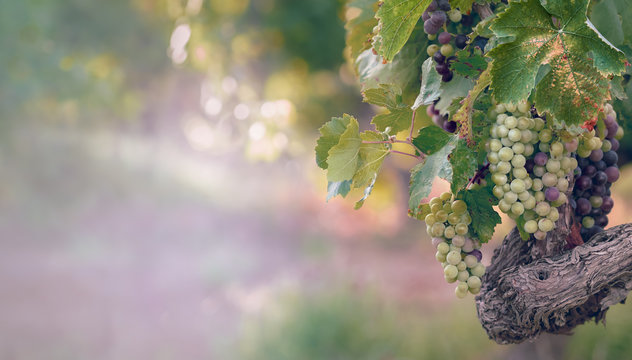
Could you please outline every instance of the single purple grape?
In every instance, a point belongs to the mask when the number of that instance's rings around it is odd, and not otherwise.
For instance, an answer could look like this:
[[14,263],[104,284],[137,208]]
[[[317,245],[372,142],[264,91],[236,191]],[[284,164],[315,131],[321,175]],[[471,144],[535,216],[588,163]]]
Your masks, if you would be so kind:
[[428,107],[427,105],[426,112],[429,117],[432,117],[434,114],[434,104],[430,104]]
[[580,233],[584,242],[588,242],[593,236],[603,231],[603,228],[598,226],[594,226],[590,228],[587,228],[583,227],[580,229]]
[[601,227],[605,228],[608,224],[608,217],[605,215],[602,215],[595,217],[595,225]]
[[606,189],[605,185],[600,185],[598,186],[593,186],[592,191],[593,194],[596,195],[605,195],[606,193]]
[[431,16],[432,17],[428,20],[435,26],[436,26],[440,27],[444,25],[447,19],[446,13],[442,11],[434,11]]
[[575,184],[576,188],[583,191],[583,190],[587,190],[592,184],[591,178],[585,175],[582,175],[577,179]]
[[438,40],[440,44],[447,44],[451,42],[452,36],[450,33],[446,32],[443,32],[438,35]]
[[618,162],[618,154],[614,151],[609,151],[605,153],[604,152],[603,160],[606,164],[608,166],[612,166],[617,164]]
[[447,75],[450,71],[449,65],[446,63],[438,63],[440,64],[436,64],[435,68],[438,74],[439,73],[441,75]]
[[614,205],[614,203],[613,199],[609,196],[605,196],[604,195],[602,204],[601,209],[606,214],[610,213]]
[[437,0],[437,3],[439,8],[444,11],[448,11],[452,8],[451,7],[448,0]]
[[615,166],[611,166],[611,167],[606,168],[604,172],[605,173],[607,178],[607,182],[612,183],[616,182],[619,178],[620,177],[620,173],[619,169]]
[[535,155],[534,159],[534,163],[539,166],[545,166],[548,160],[548,156],[543,152],[539,152]]
[[601,208],[595,208],[594,206],[591,210],[589,215],[594,218],[595,217],[603,215],[603,210],[599,209]]
[[424,22],[424,32],[427,34],[432,35],[436,34],[439,30],[441,28],[433,24],[431,20],[429,20]]
[[589,165],[590,165],[590,161],[588,159],[580,157],[577,157],[578,165],[579,167],[583,169]]
[[450,133],[454,133],[455,132],[457,127],[457,123],[453,121],[446,121],[443,126],[443,129],[448,132]]
[[576,211],[578,215],[585,215],[589,214],[592,208],[592,206],[589,200],[585,198],[580,198],[576,200],[577,206]]
[[442,82],[449,82],[453,79],[454,73],[450,71],[449,73],[442,75]]
[[535,165],[534,160],[530,158],[531,159],[526,160],[525,167],[525,168],[529,174],[533,173],[533,169]]
[[589,157],[593,162],[597,162],[601,160],[603,157],[603,152],[601,149],[597,149],[592,151]]
[[444,63],[446,58],[445,57],[440,51],[437,51],[433,56],[433,60],[437,63]]
[[426,11],[431,12],[432,12],[438,9],[438,5],[436,0],[433,0],[428,6]]
[[422,16],[422,20],[425,22],[430,19],[430,13],[429,15],[428,10],[427,10],[423,12]]
[[610,138],[611,144],[611,150],[616,152],[619,148],[620,147],[620,143],[617,139],[613,138],[611,140]]
[[610,116],[607,116],[605,122],[606,128],[608,132],[608,138],[614,138],[618,130],[619,126],[612,116],[608,115]]
[[458,49],[464,49],[467,45],[468,38],[467,36],[463,34],[460,34],[456,36],[455,40],[455,44]]
[[477,259],[480,262],[482,259],[482,252],[479,250],[478,249],[474,249],[473,251],[468,254],[470,255],[474,255]]
[[595,166],[593,165],[587,165],[583,170],[583,174],[589,177],[590,177],[594,176],[597,172],[597,170]]
[[594,176],[592,180],[594,185],[603,185],[608,181],[608,177],[605,172],[601,171],[598,171]]
[[545,197],[547,201],[552,202],[558,199],[560,195],[560,194],[559,190],[555,187],[549,187],[551,188],[547,188],[545,192]]

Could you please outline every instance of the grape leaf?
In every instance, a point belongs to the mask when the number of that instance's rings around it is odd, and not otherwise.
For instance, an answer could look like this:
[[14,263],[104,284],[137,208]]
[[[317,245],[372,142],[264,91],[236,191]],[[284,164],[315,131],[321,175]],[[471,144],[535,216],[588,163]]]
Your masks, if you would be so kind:
[[459,8],[462,13],[469,13],[472,9],[472,5],[477,1],[475,0],[454,0],[450,1],[450,4],[453,9],[455,8]]
[[350,122],[351,118],[350,116],[345,114],[344,118],[332,118],[332,120],[326,123],[319,129],[321,136],[317,141],[317,145],[315,149],[316,153],[316,159],[318,166],[323,169],[327,169],[327,161],[329,150],[338,143],[342,134],[343,134]]
[[624,44],[625,40],[625,36],[623,28],[624,24],[622,19],[622,15],[629,16],[625,19],[629,19],[632,14],[632,9],[628,1],[624,1],[628,4],[622,4],[622,1],[602,1],[593,5],[591,9],[590,17],[591,21],[604,37],[605,37],[612,43],[618,46]]
[[370,184],[365,188],[363,196],[360,200],[356,202],[354,206],[354,210],[356,210],[360,209],[363,205],[365,201],[371,193],[374,186],[377,178],[377,174],[375,174],[375,175],[371,180]]
[[348,117],[349,121],[344,132],[340,135],[339,142],[328,151],[327,163],[328,167],[327,178],[329,182],[336,182],[340,181],[351,180],[356,172],[359,158],[359,151],[362,140],[359,133],[359,125],[356,119],[346,114],[342,118]]
[[[496,99],[500,102],[516,103],[527,98],[535,86],[536,92],[536,101],[539,111],[549,111],[557,120],[569,125],[580,125],[586,120],[594,117],[607,97],[607,86],[602,86],[607,74],[618,74],[625,70],[625,56],[597,32],[586,16],[589,0],[547,0],[542,6],[539,0],[526,0],[526,2],[512,2],[507,10],[499,16],[490,27],[502,43],[489,52],[489,56],[494,59],[495,64],[492,70],[492,87]],[[535,80],[538,70],[545,64],[551,64],[551,70],[536,87]]]
[[348,14],[350,9],[358,13],[355,17],[348,19],[345,25],[345,28],[347,32],[346,43],[350,51],[351,58],[355,60],[362,51],[371,47],[371,43],[369,41],[374,28],[377,24],[377,19],[374,18],[376,8],[377,0],[355,0],[350,2],[347,4]]
[[475,84],[473,80],[457,74],[455,74],[452,80],[446,83],[442,83],[440,88],[441,94],[440,100],[435,105],[435,109],[439,110],[442,115],[449,114],[449,109],[455,99],[465,97]]
[[476,154],[468,145],[466,141],[462,139],[458,139],[456,146],[450,157],[450,163],[452,168],[453,176],[452,174],[451,190],[453,194],[457,194],[462,189],[469,183],[470,178],[474,177],[478,169]]
[[416,109],[423,105],[428,105],[432,103],[440,97],[441,76],[437,72],[434,67],[434,62],[432,58],[427,58],[422,65],[422,76],[420,92],[411,109]]
[[475,77],[480,75],[487,68],[488,64],[486,60],[483,56],[475,54],[470,54],[469,50],[461,50],[456,53],[457,59],[451,63],[450,68],[455,72],[464,76],[469,77]]
[[414,167],[411,171],[409,194],[410,194],[409,203],[409,211],[413,217],[419,213],[421,201],[429,195],[431,190],[434,179],[438,176],[445,175],[451,172],[450,164],[447,156],[451,153],[455,146],[455,140],[450,142],[433,154],[426,157],[424,161]]
[[391,61],[404,45],[407,41],[419,19],[432,0],[384,0],[377,12],[376,17],[379,21],[380,30],[378,35],[374,37],[374,47],[379,55],[383,56],[387,61]]
[[380,87],[371,89],[364,91],[364,102],[387,108],[388,112],[376,115],[372,121],[378,130],[385,131],[387,127],[391,127],[391,133],[395,133],[409,128],[411,124],[413,112],[410,107],[402,101],[401,90],[399,87],[388,84],[381,84]]
[[[363,186],[368,182],[375,178],[380,169],[385,158],[389,153],[389,149],[386,144],[370,143],[362,143],[359,149],[358,167],[353,178],[353,183],[354,187],[359,187]],[[370,142],[384,141],[384,135],[374,131],[365,131],[359,135],[363,141]]]
[[432,125],[427,127],[420,129],[417,136],[412,140],[413,144],[425,154],[430,155],[442,149],[445,145],[449,143],[452,137],[445,131],[436,126]]
[[352,181],[350,180],[344,180],[346,181],[332,182],[328,182],[327,190],[328,190],[326,201],[328,201],[338,195],[345,197],[349,193],[351,189],[351,185]]
[[362,90],[379,87],[379,84],[392,84],[402,89],[402,92],[411,91],[419,85],[419,79],[420,63],[423,56],[422,50],[425,50],[426,40],[422,43],[410,43],[406,44],[390,63],[383,63],[379,55],[375,55],[371,49],[363,51],[356,59],[356,69]]
[[492,200],[494,196],[490,189],[490,185],[473,190],[467,190],[463,192],[463,199],[468,206],[468,209],[474,220],[471,224],[471,229],[475,236],[483,243],[490,241],[496,225],[501,223],[501,218],[492,207]]

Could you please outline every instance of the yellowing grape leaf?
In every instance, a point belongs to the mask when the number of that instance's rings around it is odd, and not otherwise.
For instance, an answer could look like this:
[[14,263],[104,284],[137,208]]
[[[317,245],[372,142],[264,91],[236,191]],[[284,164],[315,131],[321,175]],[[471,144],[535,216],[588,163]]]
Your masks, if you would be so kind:
[[[596,116],[599,109],[609,97],[606,75],[619,74],[624,71],[626,62],[624,54],[607,41],[594,27],[586,17],[589,0],[527,0],[523,2],[512,2],[507,10],[499,16],[490,27],[502,43],[490,51],[489,56],[494,59],[494,66],[491,71],[494,96],[500,102],[516,103],[527,98],[536,87],[536,106],[540,112],[548,111],[560,122],[570,126],[579,125]],[[536,86],[536,77],[541,67],[547,64],[552,68]]]

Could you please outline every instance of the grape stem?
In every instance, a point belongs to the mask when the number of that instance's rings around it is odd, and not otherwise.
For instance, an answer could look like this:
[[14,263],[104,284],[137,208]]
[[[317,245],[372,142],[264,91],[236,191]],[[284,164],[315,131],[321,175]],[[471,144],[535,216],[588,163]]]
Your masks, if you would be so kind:
[[485,166],[478,170],[474,176],[473,176],[465,187],[466,189],[471,185],[477,180],[483,178],[484,176],[483,174],[486,172],[490,165],[488,162]]
[[423,158],[422,156],[418,156],[413,154],[402,152],[394,150],[390,150],[391,153],[395,153],[397,154],[409,156],[415,158],[419,160],[422,160]]
[[390,150],[390,152],[405,155],[411,156],[421,160],[425,158],[425,154],[412,142],[412,129],[414,125],[415,112],[413,112],[413,115],[411,128],[411,132],[409,136],[406,140],[398,140],[395,136],[391,136],[388,140],[378,141],[362,141],[363,144],[388,144],[399,143],[406,144],[413,147],[420,155],[411,154],[393,150]]
[[[411,121],[411,123],[409,135],[407,139],[412,145],[412,137],[414,129],[416,113],[416,110],[413,110]],[[417,149],[420,153],[419,149]]]

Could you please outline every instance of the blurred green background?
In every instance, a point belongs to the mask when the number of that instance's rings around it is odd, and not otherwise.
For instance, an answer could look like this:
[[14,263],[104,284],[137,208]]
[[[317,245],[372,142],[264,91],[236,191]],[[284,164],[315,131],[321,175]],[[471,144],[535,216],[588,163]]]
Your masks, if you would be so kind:
[[[457,301],[434,259],[423,225],[405,216],[408,159],[392,159],[363,210],[355,211],[347,200],[325,201],[325,178],[312,157],[318,127],[329,118],[349,111],[368,123],[374,110],[362,102],[352,71],[344,62],[344,2],[333,0],[136,0],[84,1],[0,0],[0,273],[0,358],[5,359],[461,359],[525,358],[616,359],[632,358],[632,312],[628,305],[618,305],[608,314],[608,326],[584,325],[572,336],[546,337],[536,343],[501,347],[489,341],[476,319],[473,298]],[[632,221],[632,170],[628,167],[614,189],[616,205],[610,224]],[[511,226],[507,221],[485,253],[486,259]]]

